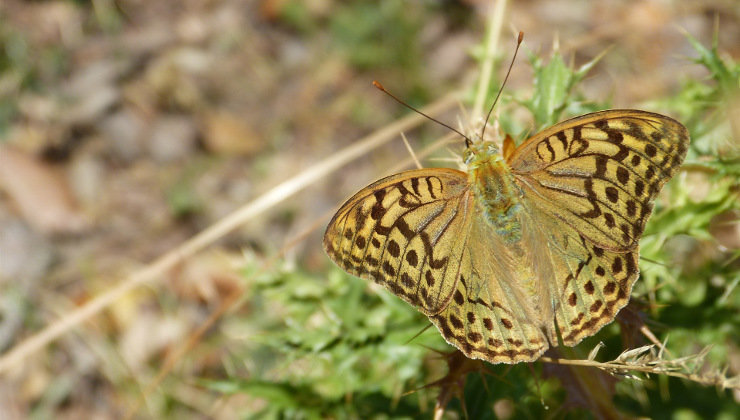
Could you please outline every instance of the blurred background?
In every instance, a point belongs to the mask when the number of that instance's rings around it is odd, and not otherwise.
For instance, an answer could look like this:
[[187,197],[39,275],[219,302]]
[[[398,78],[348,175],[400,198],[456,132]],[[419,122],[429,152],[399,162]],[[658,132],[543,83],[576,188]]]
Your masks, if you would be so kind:
[[[7,352],[22,340],[118,284],[125,277],[288,178],[409,112],[372,87],[373,79],[413,105],[422,106],[475,83],[490,6],[489,1],[299,1],[289,0],[33,1],[3,0],[0,4],[0,352]],[[311,410],[311,416],[352,417],[380,410],[428,417],[437,392],[428,390],[406,397],[401,395],[443,376],[446,366],[418,344],[398,345],[378,358],[396,361],[385,371],[363,358],[365,376],[325,379],[340,370],[337,360],[345,360],[353,373],[358,369],[351,344],[342,358],[317,365],[300,355],[336,347],[323,332],[297,343],[291,332],[322,324],[312,311],[326,301],[324,293],[379,294],[360,281],[355,283],[332,267],[319,245],[328,213],[359,188],[382,176],[409,154],[399,137],[259,216],[153,282],[119,298],[103,312],[32,355],[0,379],[0,418],[119,418],[140,403],[137,417],[218,417],[274,415],[275,394],[299,418],[305,405],[321,400],[336,408]],[[525,33],[523,49],[506,88],[513,98],[528,98],[534,88],[532,59],[550,57],[556,48],[576,68],[607,52],[578,86],[585,99],[618,107],[643,108],[658,111],[688,83],[710,79],[710,71],[694,60],[698,55],[683,30],[709,49],[714,35],[722,58],[740,58],[740,6],[736,0],[684,1],[629,1],[527,0],[507,4],[497,63],[509,64],[518,30]],[[385,293],[363,317],[369,335],[353,339],[356,346],[386,337],[381,327],[400,310],[411,320],[398,341],[404,344],[425,319]],[[168,356],[220,307],[234,289],[242,292],[240,305],[223,315],[187,353],[153,393],[145,392]],[[667,383],[659,382],[625,404],[645,416],[660,406],[668,419],[701,414],[699,405],[671,405]],[[740,400],[740,394],[679,385],[680,392],[716,399],[716,416]],[[403,377],[366,392],[372,398],[354,400],[344,380],[366,384],[391,372]],[[419,149],[447,132],[431,122],[408,133],[412,146]],[[260,268],[290,240],[319,222],[320,226],[264,269]],[[737,337],[720,357],[736,374],[740,368]],[[520,408],[511,395],[495,414],[503,419]],[[542,408],[536,388],[519,389],[534,407]],[[527,110],[511,108],[521,128],[532,124]],[[454,124],[462,112],[455,106],[439,118]],[[359,331],[335,326],[331,338],[350,336]],[[435,331],[429,331],[427,342],[445,348]],[[723,250],[740,248],[731,232]],[[717,262],[711,252],[695,265]],[[303,391],[312,398],[294,401]],[[445,164],[424,160],[425,167]]]

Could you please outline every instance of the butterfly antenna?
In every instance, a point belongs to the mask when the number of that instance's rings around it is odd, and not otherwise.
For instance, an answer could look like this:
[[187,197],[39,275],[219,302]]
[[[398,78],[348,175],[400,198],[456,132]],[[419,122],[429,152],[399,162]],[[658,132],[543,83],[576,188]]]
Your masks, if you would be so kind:
[[435,122],[449,129],[463,137],[465,139],[466,147],[470,147],[472,143],[470,139],[464,134],[460,131],[443,122],[440,121],[428,115],[403,101],[388,91],[377,81],[373,81],[373,85],[378,89],[385,93],[402,105],[414,111],[430,120]]
[[499,98],[508,79],[520,46],[523,40],[523,33],[524,32],[520,31],[518,36],[516,48],[504,80],[502,84],[486,117],[485,122],[482,129],[481,136],[481,140],[484,138],[485,130],[493,110]]

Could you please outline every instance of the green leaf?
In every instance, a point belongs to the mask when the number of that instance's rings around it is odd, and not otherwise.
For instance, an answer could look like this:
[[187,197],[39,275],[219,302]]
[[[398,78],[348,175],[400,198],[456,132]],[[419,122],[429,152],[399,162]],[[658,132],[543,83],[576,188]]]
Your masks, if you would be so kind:
[[556,49],[548,62],[544,64],[541,58],[533,54],[529,53],[529,59],[534,71],[534,93],[530,99],[522,102],[533,114],[537,132],[562,120],[562,114],[571,101],[573,89],[586,75],[601,58],[603,53],[576,69],[566,64],[561,54]]

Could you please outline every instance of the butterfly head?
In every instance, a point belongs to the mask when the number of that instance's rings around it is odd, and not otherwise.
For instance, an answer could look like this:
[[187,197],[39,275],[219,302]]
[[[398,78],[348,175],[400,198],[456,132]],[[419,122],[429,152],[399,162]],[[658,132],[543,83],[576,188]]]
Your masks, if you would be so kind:
[[476,168],[488,163],[492,163],[504,160],[496,143],[491,141],[481,141],[469,145],[465,151],[464,156],[464,161],[468,168]]

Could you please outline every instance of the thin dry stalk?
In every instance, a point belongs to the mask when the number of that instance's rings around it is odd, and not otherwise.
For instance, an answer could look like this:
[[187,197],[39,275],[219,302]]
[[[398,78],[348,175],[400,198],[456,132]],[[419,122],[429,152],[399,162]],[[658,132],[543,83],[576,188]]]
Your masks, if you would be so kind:
[[397,173],[408,168],[418,160],[422,160],[428,156],[453,142],[459,142],[459,136],[455,133],[451,133],[434,142],[429,146],[423,149],[419,152],[415,154],[417,159],[410,157],[403,160],[399,163],[391,167],[386,173],[391,174]]
[[592,360],[581,360],[541,357],[539,361],[547,363],[576,366],[593,367],[604,371],[614,376],[638,378],[628,372],[641,372],[647,374],[665,375],[684,379],[707,386],[715,386],[721,389],[740,389],[740,376],[727,378],[724,372],[714,370],[699,372],[704,363],[709,347],[696,354],[676,359],[669,360],[662,358],[662,352],[657,354],[654,350],[656,345],[648,345],[635,349],[627,350],[614,360],[607,362],[599,362]]
[[507,1],[505,0],[499,0],[495,2],[494,9],[489,15],[489,20],[488,25],[489,30],[486,42],[486,48],[485,55],[482,61],[480,78],[471,116],[470,123],[474,123],[483,117],[484,113],[484,107],[494,67],[494,62],[501,34]]
[[[425,120],[421,115],[410,114],[327,158],[297,175],[285,181],[193,237],[175,249],[162,256],[144,268],[132,274],[113,288],[97,296],[87,303],[64,316],[15,346],[0,358],[0,374],[20,365],[25,358],[39,350],[88,319],[100,312],[125,294],[139,286],[159,278],[186,258],[195,254],[250,220],[307,187],[315,183],[332,172],[394,138],[401,131],[407,131]],[[426,114],[436,115],[449,109],[457,104],[459,93],[455,92],[422,109]]]
[[417,157],[404,133],[401,133],[401,136],[406,147],[408,152],[409,152],[411,158],[412,158],[417,169],[422,169],[423,167],[421,163]]

